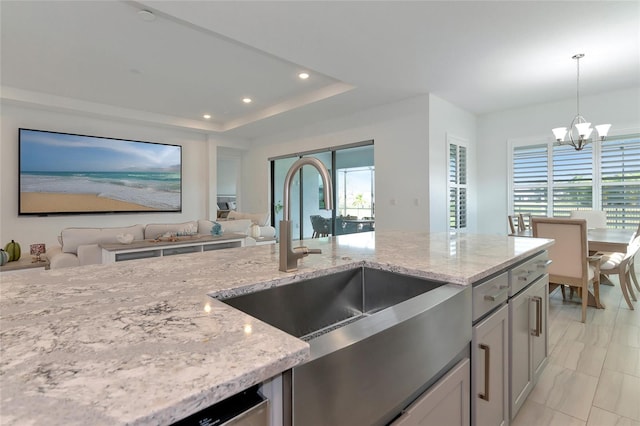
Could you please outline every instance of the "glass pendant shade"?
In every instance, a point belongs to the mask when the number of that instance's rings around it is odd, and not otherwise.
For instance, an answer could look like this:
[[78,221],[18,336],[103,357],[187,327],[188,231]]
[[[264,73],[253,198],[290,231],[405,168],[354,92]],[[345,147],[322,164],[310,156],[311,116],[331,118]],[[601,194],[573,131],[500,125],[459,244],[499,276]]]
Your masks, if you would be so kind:
[[581,138],[586,139],[584,138],[588,138],[591,133],[592,129],[590,128],[591,124],[592,123],[585,122],[583,123],[579,123],[575,124],[575,126],[577,130],[580,137]]
[[565,127],[561,127],[557,128],[551,129],[555,137],[558,142],[563,141],[567,133],[567,128]]
[[611,124],[604,124],[600,125],[594,126],[597,133],[601,140],[605,140],[604,139],[608,134],[608,132],[611,126]]

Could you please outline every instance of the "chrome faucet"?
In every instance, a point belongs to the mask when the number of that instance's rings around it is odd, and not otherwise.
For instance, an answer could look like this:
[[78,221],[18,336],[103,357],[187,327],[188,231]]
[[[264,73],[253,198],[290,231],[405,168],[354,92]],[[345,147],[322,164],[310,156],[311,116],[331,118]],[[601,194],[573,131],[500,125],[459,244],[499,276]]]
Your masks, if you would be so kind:
[[323,183],[325,206],[325,210],[332,210],[333,206],[332,185],[329,172],[321,161],[312,157],[303,157],[298,160],[292,165],[288,171],[284,181],[283,208],[283,220],[280,221],[279,238],[280,251],[279,258],[279,270],[285,272],[292,272],[297,270],[297,260],[309,254],[317,254],[322,252],[318,249],[309,249],[303,246],[292,248],[292,223],[290,220],[290,189],[293,178],[297,171],[305,165],[311,165],[315,167],[320,174]]

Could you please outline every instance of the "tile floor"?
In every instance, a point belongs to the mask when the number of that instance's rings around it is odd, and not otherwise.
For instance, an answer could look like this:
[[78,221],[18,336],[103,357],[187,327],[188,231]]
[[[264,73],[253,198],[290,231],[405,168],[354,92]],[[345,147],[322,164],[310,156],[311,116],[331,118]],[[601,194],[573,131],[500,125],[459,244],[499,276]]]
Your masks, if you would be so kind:
[[617,277],[611,277],[615,287],[601,285],[601,299],[607,308],[602,310],[588,307],[586,323],[580,323],[581,307],[576,296],[572,302],[563,300],[559,290],[550,295],[549,310],[549,361],[538,382],[513,422],[512,426],[555,425],[622,426],[640,426],[640,302],[632,302],[635,310],[631,311],[624,300],[618,285]]

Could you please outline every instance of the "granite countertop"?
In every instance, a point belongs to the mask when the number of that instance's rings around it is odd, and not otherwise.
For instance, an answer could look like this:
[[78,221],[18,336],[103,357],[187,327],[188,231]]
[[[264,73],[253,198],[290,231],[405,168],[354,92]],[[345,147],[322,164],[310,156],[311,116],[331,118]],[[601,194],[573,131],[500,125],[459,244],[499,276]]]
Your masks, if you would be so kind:
[[309,355],[308,344],[209,297],[227,297],[364,265],[464,285],[469,285],[549,246],[552,240],[472,234],[376,232],[308,240],[304,243],[312,248],[322,248],[323,254],[303,258],[296,273],[278,272],[278,245],[266,245],[47,271],[31,270],[18,274],[0,275],[0,423],[9,425],[40,424],[144,425],[169,424],[253,385],[264,381],[304,361]]

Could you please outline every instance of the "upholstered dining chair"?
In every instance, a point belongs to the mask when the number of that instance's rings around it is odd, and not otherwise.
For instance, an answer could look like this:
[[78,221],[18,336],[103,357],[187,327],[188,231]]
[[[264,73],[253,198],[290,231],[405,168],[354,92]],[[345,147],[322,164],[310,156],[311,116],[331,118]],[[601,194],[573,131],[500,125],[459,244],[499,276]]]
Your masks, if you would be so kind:
[[325,237],[331,234],[330,220],[323,217],[319,215],[311,215],[310,218],[313,230],[312,237],[313,238]]
[[598,210],[574,210],[570,212],[570,219],[585,219],[587,222],[587,228],[607,228],[607,219],[606,212]]
[[596,306],[600,308],[599,291],[599,256],[588,256],[587,225],[586,219],[542,218],[533,217],[532,224],[534,237],[554,239],[555,243],[548,249],[549,257],[552,262],[549,266],[549,283],[578,289],[578,294],[581,299],[582,307],[582,315],[581,320],[584,324],[586,318],[586,311],[589,294],[589,287],[592,287]]
[[637,229],[633,236],[631,241],[627,247],[627,251],[624,253],[613,252],[597,253],[601,258],[600,268],[601,274],[606,276],[613,275],[618,275],[621,289],[625,300],[630,310],[634,310],[630,297],[633,301],[637,301],[632,285],[633,282],[637,291],[640,292],[640,287],[635,270],[635,259],[640,251],[640,223]]

